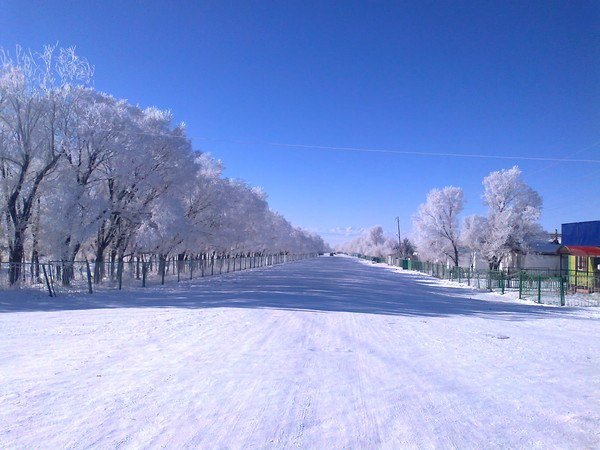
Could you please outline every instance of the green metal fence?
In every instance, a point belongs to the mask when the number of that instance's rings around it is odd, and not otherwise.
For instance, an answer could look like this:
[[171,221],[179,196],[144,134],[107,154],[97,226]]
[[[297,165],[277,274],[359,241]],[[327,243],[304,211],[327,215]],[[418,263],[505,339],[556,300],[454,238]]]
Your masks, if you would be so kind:
[[[434,263],[425,261],[403,260],[394,257],[388,258],[388,264],[408,270],[414,270],[438,278],[463,283],[475,288],[504,294],[508,292],[518,294],[518,298],[529,300],[542,304],[551,304],[559,306],[600,306],[600,273],[583,275],[579,272],[567,270],[537,269],[520,269],[512,268],[500,271],[488,270],[477,270],[460,267],[449,267],[444,264]],[[585,286],[581,285],[585,278]]]

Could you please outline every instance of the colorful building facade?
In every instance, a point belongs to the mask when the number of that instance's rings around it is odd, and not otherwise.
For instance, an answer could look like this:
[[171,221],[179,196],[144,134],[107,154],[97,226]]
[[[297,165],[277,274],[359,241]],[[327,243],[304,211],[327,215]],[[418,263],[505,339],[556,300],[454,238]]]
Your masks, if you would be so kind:
[[572,290],[583,292],[600,292],[600,220],[584,222],[568,223],[562,225],[562,244],[566,251],[564,252],[567,262],[569,284]]

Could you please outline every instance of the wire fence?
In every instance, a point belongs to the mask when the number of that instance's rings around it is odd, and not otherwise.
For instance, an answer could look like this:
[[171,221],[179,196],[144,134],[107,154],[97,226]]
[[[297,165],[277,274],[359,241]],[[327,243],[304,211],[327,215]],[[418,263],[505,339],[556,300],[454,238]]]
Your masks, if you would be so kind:
[[[305,254],[281,254],[237,256],[202,255],[194,258],[151,256],[132,257],[103,262],[76,261],[72,262],[61,261],[11,263],[0,263],[0,290],[25,287],[45,291],[52,297],[63,294],[78,293],[92,293],[99,290],[110,289],[125,289],[149,287],[184,281],[276,265],[311,258],[318,255],[311,253]],[[15,272],[19,281],[11,284],[10,280],[15,278]]]
[[[600,273],[596,272],[567,270],[555,270],[544,268],[523,269],[517,268],[509,268],[505,270],[477,270],[459,267],[449,267],[443,264],[410,260],[393,257],[386,261],[390,265],[420,272],[437,278],[465,284],[476,288],[504,294],[508,292],[518,294],[519,299],[526,299],[542,304],[548,304],[560,306],[600,306]],[[362,257],[376,262],[385,262],[382,258],[376,258]]]

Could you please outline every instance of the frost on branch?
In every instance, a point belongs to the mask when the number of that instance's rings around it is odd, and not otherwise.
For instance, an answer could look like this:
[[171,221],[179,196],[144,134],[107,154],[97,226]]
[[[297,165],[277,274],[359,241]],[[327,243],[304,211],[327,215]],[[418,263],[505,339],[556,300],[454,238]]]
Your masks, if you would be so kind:
[[394,253],[395,240],[389,236],[385,236],[381,226],[374,226],[352,241],[342,244],[336,248],[338,251],[350,254],[359,254],[374,257],[384,257]]
[[522,180],[520,169],[516,166],[510,169],[490,173],[483,181],[484,191],[483,200],[488,209],[487,217],[474,216],[466,218],[463,228],[462,238],[466,246],[478,253],[487,260],[491,269],[497,269],[502,261],[512,252],[517,253],[525,253],[532,242],[543,239],[544,233],[538,222],[541,214],[542,202],[540,195]]
[[459,238],[460,234],[458,217],[464,206],[464,196],[461,188],[451,186],[441,189],[434,189],[429,192],[426,202],[420,206],[413,219],[413,227],[416,237],[416,245],[421,259],[440,260],[444,261],[448,258],[457,267],[459,262]]
[[[73,48],[63,49],[48,45],[41,53],[25,52],[18,47],[14,56],[0,50],[0,256],[7,251],[11,265],[10,282],[18,283],[22,261],[61,260],[63,283],[69,284],[74,260],[85,257],[97,262],[121,260],[126,256],[140,258],[148,254],[186,258],[203,253],[319,252],[326,246],[320,237],[294,227],[281,216],[269,209],[264,192],[241,181],[222,178],[222,163],[194,150],[182,124],[175,125],[170,111],[151,107],[143,109],[95,90],[89,85],[93,71],[87,61],[77,56]],[[96,263],[95,270],[102,271],[104,266]],[[102,279],[102,273],[95,273],[95,279]]]

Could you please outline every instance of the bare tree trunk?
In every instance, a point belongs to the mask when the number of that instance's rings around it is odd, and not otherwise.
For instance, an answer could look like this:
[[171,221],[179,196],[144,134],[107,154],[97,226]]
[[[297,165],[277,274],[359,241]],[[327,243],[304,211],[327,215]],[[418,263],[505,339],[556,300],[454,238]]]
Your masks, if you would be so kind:
[[106,246],[101,245],[99,244],[96,249],[95,261],[94,274],[94,283],[98,285],[105,276],[104,257],[104,253]]
[[159,272],[161,276],[161,285],[164,285],[165,279],[165,274],[167,263],[167,255],[160,254],[159,259]]
[[24,251],[23,234],[20,230],[15,230],[12,243],[9,248],[9,281],[11,285],[16,284],[19,280],[21,275],[22,263],[24,255]]
[[39,254],[37,250],[32,251],[32,259],[31,263],[32,271],[32,278],[36,280],[38,283],[42,282],[40,275],[40,273]]
[[[75,277],[75,262],[76,256],[79,251],[81,244],[75,244],[73,248],[66,251],[62,261],[63,268],[62,269],[62,276],[61,278],[63,286],[70,286]],[[70,238],[69,237],[65,243],[68,249],[70,245]]]

